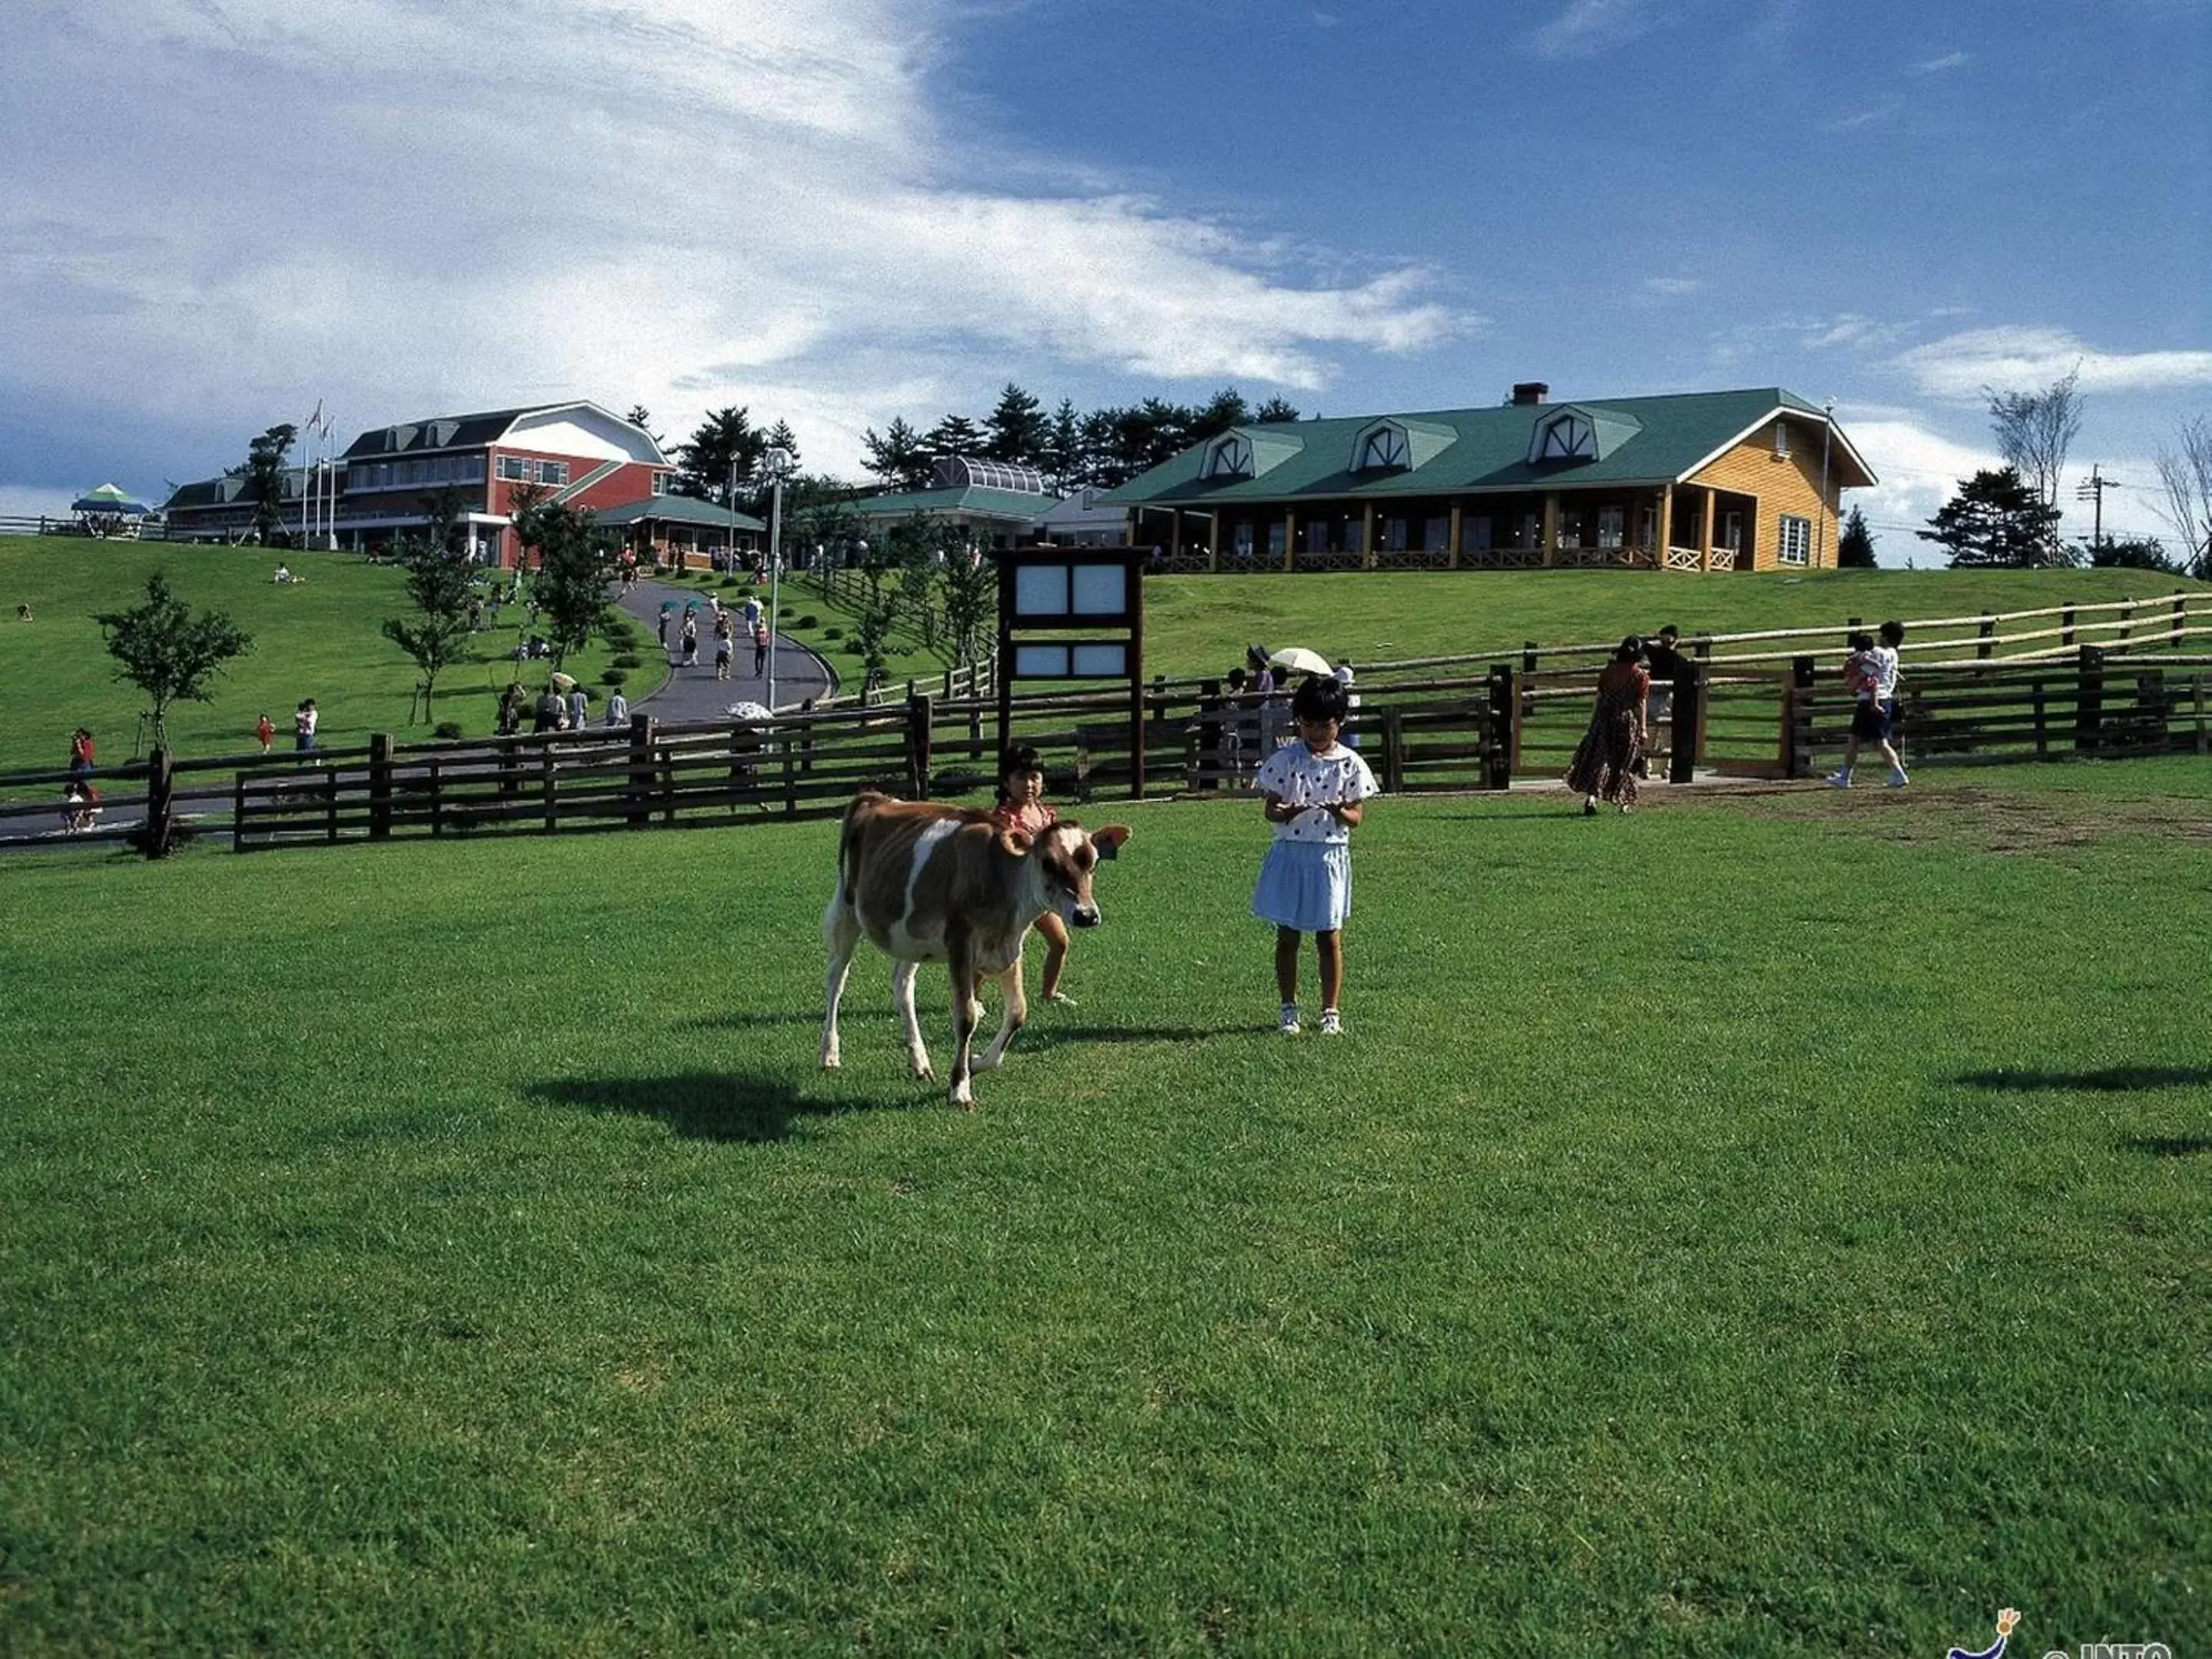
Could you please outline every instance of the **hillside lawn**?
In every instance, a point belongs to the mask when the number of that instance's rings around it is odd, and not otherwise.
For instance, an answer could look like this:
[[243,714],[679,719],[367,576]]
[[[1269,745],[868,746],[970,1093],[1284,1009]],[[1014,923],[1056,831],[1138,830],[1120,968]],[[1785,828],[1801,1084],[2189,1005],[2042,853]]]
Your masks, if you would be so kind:
[[[384,617],[407,614],[403,572],[352,556],[48,538],[0,538],[0,656],[9,691],[0,702],[0,771],[60,769],[75,726],[94,729],[106,763],[127,757],[143,696],[117,678],[94,614],[139,603],[148,573],[161,568],[192,607],[227,610],[255,637],[254,649],[216,678],[210,702],[180,705],[171,717],[173,745],[181,756],[236,753],[264,708],[289,744],[290,713],[302,696],[317,698],[325,746],[359,745],[375,732],[427,738],[430,725],[406,723],[417,670],[380,631]],[[1480,651],[1504,659],[1530,639],[1549,645],[1586,643],[1674,622],[1689,632],[1841,624],[1848,616],[1917,617],[2164,596],[2207,585],[2137,571],[1891,571],[1714,576],[1588,571],[1346,574],[1279,577],[1168,577],[1146,581],[1146,672],[1178,677],[1227,672],[1249,643],[1304,645],[1356,663]],[[514,661],[524,615],[509,606],[469,661],[441,676],[434,721],[454,720],[471,737],[493,730],[498,690],[518,674],[534,692],[549,665]],[[850,691],[865,674],[852,646],[857,617],[802,579],[789,580],[782,591],[785,633],[826,655]],[[890,641],[886,683],[938,680],[951,659],[903,623]],[[665,663],[647,630],[631,623],[632,649],[643,659],[624,688],[633,704],[665,679]],[[597,640],[568,666],[599,698],[613,647]],[[269,580],[281,556],[309,580],[280,588]],[[737,590],[737,580],[702,574],[685,579],[701,592]],[[16,604],[32,603],[37,620],[27,627],[12,621]]]
[[[1358,836],[1345,1039],[1277,1037],[1267,933],[1243,913],[1266,830],[1250,804],[1145,805],[1068,972],[1075,1007],[1043,1010],[967,1115],[905,1075],[879,958],[856,964],[840,1074],[815,1069],[832,824],[137,860],[79,849],[6,864],[8,1043],[0,1109],[0,1652],[718,1652],[1917,1654],[1984,1643],[1998,1606],[2022,1608],[2024,1652],[2106,1639],[2212,1642],[2203,1495],[2212,1483],[2207,857],[2212,772],[2179,760],[2008,769],[1899,794],[1788,787],[1668,799],[1630,818],[1580,819],[1556,793],[1380,803]],[[943,1064],[946,989],[924,970],[924,1030]]]
[[[180,755],[201,757],[256,749],[251,727],[264,710],[277,727],[279,747],[290,748],[293,710],[303,697],[317,700],[324,747],[358,746],[376,731],[426,739],[434,724],[454,720],[471,737],[494,730],[498,692],[518,678],[534,693],[545,684],[549,661],[518,662],[512,654],[526,633],[526,607],[505,606],[498,624],[477,635],[474,659],[447,667],[436,682],[431,721],[410,726],[408,714],[420,671],[380,630],[386,617],[412,616],[403,570],[349,554],[49,538],[0,538],[0,655],[9,692],[0,702],[0,770],[59,769],[67,762],[69,733],[80,723],[94,731],[103,765],[128,760],[144,695],[120,678],[94,616],[143,604],[147,575],[159,569],[193,611],[225,611],[253,638],[252,650],[227,665],[212,684],[210,702],[175,704],[168,719],[173,747]],[[665,678],[665,660],[648,634],[630,623],[642,661],[623,689],[633,699]],[[565,665],[599,700],[605,694],[599,679],[617,650],[598,637]],[[307,580],[280,586],[270,579],[280,561]],[[28,602],[36,620],[19,623],[15,606]]]

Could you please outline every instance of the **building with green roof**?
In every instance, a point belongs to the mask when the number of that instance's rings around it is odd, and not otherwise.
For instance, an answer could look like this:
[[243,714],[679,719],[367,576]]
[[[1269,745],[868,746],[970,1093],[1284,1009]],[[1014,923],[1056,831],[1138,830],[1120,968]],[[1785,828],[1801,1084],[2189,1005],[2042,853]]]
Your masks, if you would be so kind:
[[1839,492],[1877,479],[1828,411],[1778,387],[1553,404],[1545,385],[1530,382],[1504,406],[1240,426],[1197,444],[1101,497],[1126,509],[1130,544],[1159,549],[1159,564],[1170,570],[1230,572],[1377,568],[1620,568],[1702,571],[1827,568],[1835,564]]

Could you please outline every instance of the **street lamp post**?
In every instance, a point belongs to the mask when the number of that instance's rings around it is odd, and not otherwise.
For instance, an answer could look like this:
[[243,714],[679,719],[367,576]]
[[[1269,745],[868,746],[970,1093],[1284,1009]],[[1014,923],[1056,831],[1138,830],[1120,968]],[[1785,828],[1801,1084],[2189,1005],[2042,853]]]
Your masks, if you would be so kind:
[[764,458],[771,481],[769,558],[770,576],[769,635],[763,702],[772,714],[775,709],[775,670],[779,646],[781,495],[784,477],[792,459],[789,451],[777,447],[769,449]]

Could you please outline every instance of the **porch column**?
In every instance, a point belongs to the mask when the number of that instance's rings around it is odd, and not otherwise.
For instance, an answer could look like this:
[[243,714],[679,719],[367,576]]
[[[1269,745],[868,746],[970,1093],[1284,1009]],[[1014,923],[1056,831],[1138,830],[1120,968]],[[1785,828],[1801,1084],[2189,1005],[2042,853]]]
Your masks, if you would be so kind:
[[1715,522],[1717,517],[1718,490],[1707,487],[1705,493],[1705,500],[1701,519],[1700,571],[1710,573],[1713,567],[1712,562]]
[[1660,569],[1668,568],[1667,555],[1671,544],[1673,526],[1674,487],[1671,482],[1661,490],[1658,518],[1656,556]]
[[1182,549],[1183,510],[1178,506],[1172,509],[1168,550],[1171,568],[1178,562]]
[[1220,568],[1222,536],[1221,515],[1217,508],[1208,513],[1208,555],[1207,568],[1210,572],[1218,573]]
[[1542,564],[1547,568],[1554,567],[1556,561],[1559,498],[1557,491],[1550,491],[1544,495],[1540,536],[1542,548]]
[[1285,544],[1282,568],[1286,574],[1295,569],[1296,543],[1296,514],[1294,507],[1285,507]]
[[1462,543],[1462,506],[1455,501],[1449,507],[1448,553],[1448,568],[1456,569],[1460,568]]
[[1364,515],[1361,568],[1372,570],[1376,566],[1375,503],[1370,500],[1364,503]]

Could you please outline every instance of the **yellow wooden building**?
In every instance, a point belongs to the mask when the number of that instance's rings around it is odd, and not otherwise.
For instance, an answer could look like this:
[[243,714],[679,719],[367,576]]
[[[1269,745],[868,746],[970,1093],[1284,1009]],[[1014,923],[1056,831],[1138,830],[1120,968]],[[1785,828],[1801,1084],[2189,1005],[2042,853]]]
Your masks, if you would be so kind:
[[1711,571],[1830,568],[1836,564],[1839,493],[1877,479],[1828,411],[1778,388],[1555,403],[1542,383],[1524,383],[1501,407],[1241,426],[1206,440],[1102,497],[1127,509],[1130,544],[1159,550],[1155,568],[1229,573],[1328,569],[1604,568]]

